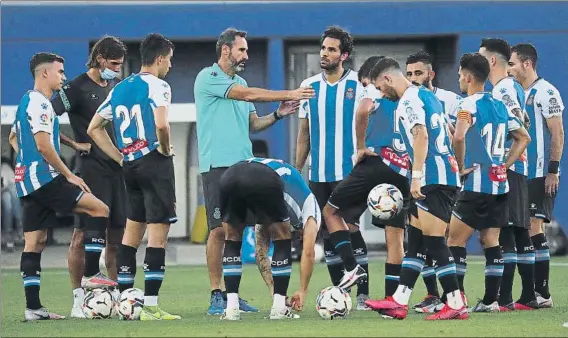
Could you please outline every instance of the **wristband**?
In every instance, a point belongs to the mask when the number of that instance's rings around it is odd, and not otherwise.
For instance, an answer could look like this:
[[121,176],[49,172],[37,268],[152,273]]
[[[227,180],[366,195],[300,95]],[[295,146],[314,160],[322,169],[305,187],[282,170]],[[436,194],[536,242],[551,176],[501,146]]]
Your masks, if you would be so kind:
[[275,111],[274,110],[273,115],[276,121],[280,120],[281,118],[282,120],[282,117],[278,115],[277,111]]
[[423,177],[423,171],[421,171],[413,170],[412,173],[412,179],[422,179]]
[[559,161],[549,161],[548,169],[548,173],[558,174],[559,168]]

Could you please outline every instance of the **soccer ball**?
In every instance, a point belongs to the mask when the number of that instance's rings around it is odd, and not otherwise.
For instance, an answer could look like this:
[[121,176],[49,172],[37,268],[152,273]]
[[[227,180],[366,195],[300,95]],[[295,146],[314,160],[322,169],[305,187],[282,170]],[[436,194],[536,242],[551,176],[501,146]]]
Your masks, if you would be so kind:
[[124,290],[120,296],[118,310],[120,320],[138,320],[143,307],[144,299],[144,293],[142,290],[135,288],[131,288]]
[[331,286],[323,289],[319,294],[316,300],[316,308],[318,313],[322,319],[331,320],[337,318],[343,318],[347,316],[351,310],[352,306],[352,301],[350,296],[347,292],[340,288],[335,286]]
[[398,188],[390,184],[379,184],[371,190],[369,194],[368,193],[367,204],[368,208],[372,215],[381,220],[388,220],[395,217],[403,207],[403,198],[402,194]]
[[84,298],[82,306],[83,312],[86,318],[91,319],[106,319],[111,317],[113,310],[114,305],[114,301],[112,295],[109,290],[101,289],[93,289],[86,294]]

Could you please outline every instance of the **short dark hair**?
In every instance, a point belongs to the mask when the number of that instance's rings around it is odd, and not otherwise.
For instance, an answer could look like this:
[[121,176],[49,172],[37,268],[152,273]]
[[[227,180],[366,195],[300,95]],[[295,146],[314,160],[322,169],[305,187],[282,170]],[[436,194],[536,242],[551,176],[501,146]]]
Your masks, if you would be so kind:
[[51,63],[58,62],[63,63],[65,62],[64,58],[56,54],[52,53],[45,52],[41,52],[33,55],[29,62],[31,75],[35,80],[35,69],[40,65],[46,63]]
[[409,55],[406,61],[406,65],[412,64],[416,63],[421,62],[425,64],[432,65],[433,61],[431,54],[425,51],[419,51],[419,52]]
[[340,27],[336,25],[334,25],[327,28],[322,35],[320,41],[320,45],[327,37],[336,39],[340,41],[340,50],[341,54],[346,53],[350,56],[353,51],[353,38],[350,33]]
[[235,29],[237,28],[230,27],[223,31],[219,36],[216,45],[216,49],[217,57],[220,58],[221,54],[222,47],[225,45],[232,47],[237,36],[244,38],[248,37],[246,31]]
[[370,73],[372,69],[380,59],[384,58],[384,56],[371,56],[365,60],[361,66],[358,71],[358,79],[360,83],[363,78],[366,78],[370,76]]
[[483,47],[490,52],[499,54],[503,58],[508,62],[511,56],[511,47],[507,41],[499,38],[484,38],[481,43],[480,48]]
[[169,40],[162,35],[158,33],[151,33],[145,37],[140,46],[141,62],[142,66],[149,66],[153,64],[159,56],[167,56],[174,48],[174,44]]
[[530,60],[532,64],[534,69],[536,69],[538,58],[537,50],[536,50],[535,46],[529,43],[521,43],[516,45],[511,48],[511,54],[516,53],[521,61],[524,62],[528,60]]
[[123,42],[118,38],[113,36],[105,35],[95,43],[93,47],[89,56],[88,62],[86,64],[86,68],[95,68],[99,67],[96,57],[100,55],[105,59],[110,59],[115,60],[123,57],[127,54],[127,49]]
[[460,59],[459,64],[462,70],[466,70],[472,74],[476,81],[483,83],[487,80],[490,72],[490,66],[488,60],[484,56],[479,53],[467,53],[462,55]]
[[372,80],[376,79],[382,74],[386,71],[392,69],[400,71],[400,64],[394,59],[390,57],[384,57],[379,60],[372,69],[369,76]]

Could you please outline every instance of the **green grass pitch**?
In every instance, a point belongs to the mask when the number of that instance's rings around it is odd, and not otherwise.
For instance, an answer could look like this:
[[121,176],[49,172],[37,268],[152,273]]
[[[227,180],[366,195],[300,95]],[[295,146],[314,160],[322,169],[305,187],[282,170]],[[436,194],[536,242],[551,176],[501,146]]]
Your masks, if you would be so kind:
[[[317,264],[313,276],[306,306],[299,320],[275,321],[264,319],[270,311],[271,298],[255,266],[248,265],[244,267],[240,295],[262,310],[256,314],[242,314],[240,323],[220,321],[218,316],[205,315],[209,299],[208,275],[206,267],[168,267],[164,284],[160,293],[160,304],[165,310],[183,316],[181,321],[145,322],[127,322],[116,319],[102,320],[76,320],[68,319],[61,321],[22,322],[25,303],[21,277],[17,270],[2,270],[2,310],[1,333],[3,337],[15,336],[38,337],[61,336],[87,337],[142,336],[286,336],[290,337],[311,336],[357,337],[376,336],[402,337],[411,336],[515,336],[557,336],[568,337],[568,328],[561,327],[568,319],[568,260],[563,258],[553,260],[556,265],[551,268],[551,290],[555,304],[555,309],[493,314],[473,314],[468,321],[430,322],[423,321],[423,315],[412,313],[404,321],[386,320],[374,312],[352,311],[348,319],[329,321],[321,320],[315,310],[315,299],[318,291],[330,284],[325,264]],[[41,296],[43,304],[52,310],[64,315],[69,315],[72,302],[72,295],[67,271],[62,269],[46,269],[42,274]],[[483,261],[471,262],[468,266],[466,285],[468,299],[471,304],[483,294]],[[383,260],[371,260],[370,265],[370,288],[372,297],[383,296]],[[299,264],[295,263],[289,293],[293,293],[298,287]],[[423,282],[419,280],[411,301],[412,305],[424,295]],[[136,286],[143,289],[143,273],[138,273]],[[514,295],[518,297],[520,280],[516,277]]]

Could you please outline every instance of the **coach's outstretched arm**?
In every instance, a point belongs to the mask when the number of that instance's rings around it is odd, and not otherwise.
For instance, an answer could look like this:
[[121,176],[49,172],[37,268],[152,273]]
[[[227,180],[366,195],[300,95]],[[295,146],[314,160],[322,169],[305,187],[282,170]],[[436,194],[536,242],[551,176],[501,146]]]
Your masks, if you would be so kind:
[[506,168],[510,168],[514,163],[523,153],[531,140],[530,136],[527,131],[524,127],[520,126],[521,127],[515,130],[511,130],[509,133],[513,138],[513,142],[508,154],[507,155],[505,163]]
[[252,133],[256,133],[264,130],[273,125],[277,121],[285,117],[293,114],[297,112],[299,107],[299,101],[281,101],[277,110],[259,118],[256,112],[250,113],[249,118],[249,128]]
[[252,87],[252,88],[243,86],[235,83],[230,88],[227,97],[236,100],[252,102],[264,102],[287,101],[294,101],[311,98],[315,96],[315,92],[313,88],[309,87],[303,87],[293,90],[282,90],[276,91]]

